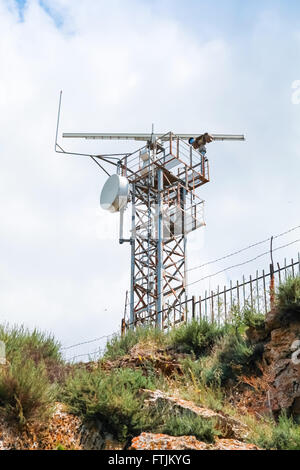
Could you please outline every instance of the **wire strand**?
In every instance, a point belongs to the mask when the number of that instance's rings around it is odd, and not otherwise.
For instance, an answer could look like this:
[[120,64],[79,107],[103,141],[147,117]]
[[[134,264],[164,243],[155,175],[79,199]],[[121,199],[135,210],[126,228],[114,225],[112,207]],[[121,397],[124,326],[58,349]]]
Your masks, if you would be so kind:
[[75,344],[65,347],[61,348],[62,352],[64,350],[68,350],[82,345],[89,344],[99,341],[103,339],[106,339],[116,335],[118,333],[113,333],[109,335],[104,335],[104,336],[83,342]]
[[92,352],[85,353],[74,356],[65,360],[68,362],[70,362],[80,357],[84,357],[93,355],[94,354],[99,354],[103,353],[103,351],[102,349],[98,349]]
[[[219,271],[218,272],[211,275],[208,275],[202,278],[192,282],[186,285],[186,287],[193,285],[202,281],[209,278],[214,277],[217,275],[227,271],[236,267],[240,267],[256,260],[268,254],[270,254],[270,251],[267,251],[251,259],[246,261],[229,267]],[[273,253],[274,252],[292,245],[298,242],[300,242],[300,239],[297,239],[297,240],[277,248],[273,249]]]
[[[271,240],[271,237],[270,237],[266,239],[248,246],[242,249],[229,254],[217,259],[213,260],[198,266],[193,267],[186,270],[186,272],[190,272],[196,270],[223,260],[228,259],[228,258],[241,253],[247,250],[265,243]],[[276,239],[292,232],[300,228],[300,226],[297,226],[287,231],[277,235],[272,238]]]

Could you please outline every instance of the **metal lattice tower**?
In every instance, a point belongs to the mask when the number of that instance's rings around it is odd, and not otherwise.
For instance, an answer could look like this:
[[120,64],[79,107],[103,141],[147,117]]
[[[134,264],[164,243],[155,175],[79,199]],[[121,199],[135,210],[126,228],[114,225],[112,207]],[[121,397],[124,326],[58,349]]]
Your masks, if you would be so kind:
[[[154,138],[143,148],[122,160],[122,172],[128,179],[131,184],[132,210],[131,243],[131,284],[130,307],[130,325],[149,323],[155,323],[161,328],[168,326],[167,322],[177,323],[186,319],[185,303],[187,295],[186,286],[186,254],[187,234],[204,224],[203,211],[203,202],[196,193],[198,188],[209,181],[209,168],[207,158],[174,134],[168,133],[162,137]],[[174,315],[170,320],[169,309]]]
[[[131,140],[147,142],[144,147],[132,153],[97,155],[69,152],[65,151],[57,142],[61,101],[60,95],[59,109],[56,133],[55,150],[59,153],[91,157],[106,174],[110,176],[104,164],[114,165],[118,174],[126,178],[129,184],[129,200],[131,207],[120,209],[120,243],[130,242],[131,248],[131,284],[129,304],[130,317],[127,325],[133,328],[141,324],[155,324],[160,328],[165,328],[172,324],[180,323],[186,319],[186,278],[187,234],[205,224],[203,212],[204,201],[198,196],[199,188],[209,182],[209,166],[203,141],[203,137],[208,136],[209,140],[204,142],[231,140],[237,141],[244,140],[244,135],[202,134],[196,140],[197,145],[186,143],[194,134],[142,134],[64,133],[62,137],[71,138],[114,140]],[[131,234],[129,239],[123,238],[123,219],[125,210],[131,210]]]

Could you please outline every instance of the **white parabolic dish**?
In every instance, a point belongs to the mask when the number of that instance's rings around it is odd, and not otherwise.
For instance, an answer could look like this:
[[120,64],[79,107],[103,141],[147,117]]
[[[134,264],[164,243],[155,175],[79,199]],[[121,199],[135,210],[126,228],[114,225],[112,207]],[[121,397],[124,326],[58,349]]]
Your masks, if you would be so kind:
[[107,210],[111,212],[117,212],[124,208],[128,201],[129,189],[129,185],[128,181],[126,177],[114,174],[107,180],[102,190],[100,198],[100,204],[102,209]]

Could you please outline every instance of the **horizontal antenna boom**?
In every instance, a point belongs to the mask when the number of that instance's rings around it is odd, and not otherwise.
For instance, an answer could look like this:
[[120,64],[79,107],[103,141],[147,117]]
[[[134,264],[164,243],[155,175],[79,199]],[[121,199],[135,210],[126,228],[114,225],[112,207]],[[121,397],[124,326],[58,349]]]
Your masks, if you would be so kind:
[[[114,133],[108,134],[110,133],[64,133],[63,136],[65,138],[76,138],[91,139],[114,140],[128,140],[143,141],[147,141],[151,140],[152,135],[148,133],[147,134],[137,133],[136,134],[130,133],[119,133],[121,134]],[[246,136],[242,135],[210,134],[215,141],[244,141]],[[178,137],[183,140],[188,140],[192,137],[202,134],[200,133],[195,133],[193,134],[174,134],[174,137]],[[168,134],[159,133],[154,134],[155,139],[161,137],[165,136],[167,141],[170,138]]]

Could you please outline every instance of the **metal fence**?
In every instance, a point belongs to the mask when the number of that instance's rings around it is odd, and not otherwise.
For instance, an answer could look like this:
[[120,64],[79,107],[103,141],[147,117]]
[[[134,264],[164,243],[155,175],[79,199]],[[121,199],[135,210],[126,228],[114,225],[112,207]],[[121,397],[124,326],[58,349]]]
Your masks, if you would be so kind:
[[269,272],[262,271],[262,272],[257,271],[255,276],[250,275],[248,280],[243,276],[242,281],[230,282],[229,287],[225,286],[221,288],[217,285],[217,289],[211,292],[205,291],[204,295],[198,298],[192,297],[192,317],[201,319],[205,318],[210,321],[219,323],[228,321],[236,309],[240,311],[246,308],[250,308],[258,313],[266,314],[270,310],[274,296],[274,291],[279,284],[289,276],[294,277],[300,274],[300,253],[296,261],[292,259],[288,265],[286,258],[282,267],[278,262],[276,267],[270,264]]
[[[288,264],[286,258],[282,266],[278,263],[276,265],[271,264],[268,272],[263,271],[257,271],[255,276],[250,275],[247,279],[244,275],[241,281],[230,281],[229,286],[217,286],[215,290],[210,291],[206,291],[198,297],[194,296],[182,303],[167,307],[162,310],[164,327],[165,329],[169,329],[179,324],[195,319],[201,320],[202,319],[219,324],[230,322],[236,312],[240,312],[246,308],[250,308],[258,313],[266,314],[271,308],[274,301],[274,294],[277,287],[289,277],[295,277],[300,275],[300,253],[298,253],[297,260],[291,259]],[[155,323],[157,315],[153,314],[143,320],[146,323]],[[124,318],[121,325],[123,334],[131,325]],[[134,326],[139,326],[136,322]]]

